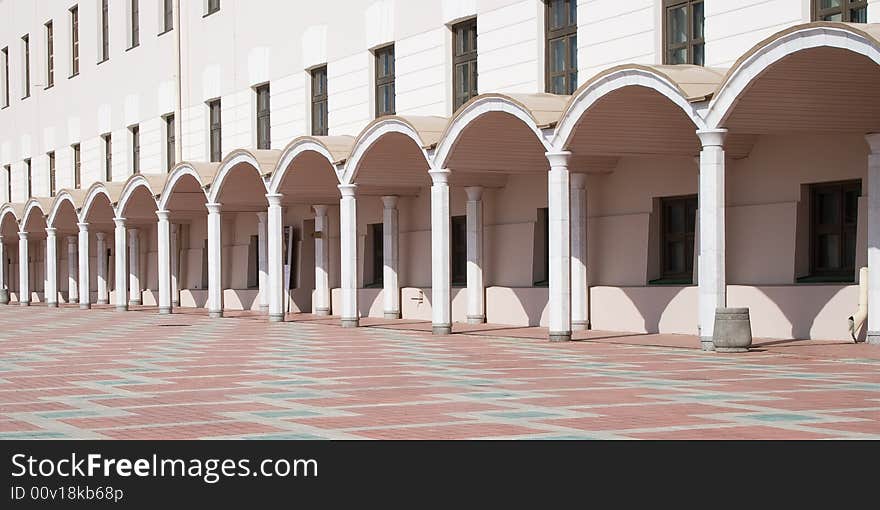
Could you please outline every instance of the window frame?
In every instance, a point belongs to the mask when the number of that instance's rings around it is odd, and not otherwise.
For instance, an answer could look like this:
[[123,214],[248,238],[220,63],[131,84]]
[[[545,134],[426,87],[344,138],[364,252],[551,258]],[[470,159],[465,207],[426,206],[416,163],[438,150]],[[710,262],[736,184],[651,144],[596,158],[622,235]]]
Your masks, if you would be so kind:
[[12,169],[11,164],[8,164],[3,167],[6,173],[7,179],[7,202],[12,204]]
[[140,147],[139,128],[139,124],[136,124],[129,127],[129,131],[131,139],[132,161],[131,167],[132,175],[140,174]]
[[[329,132],[329,99],[328,89],[329,83],[328,68],[326,64],[311,69],[309,73],[310,75],[311,89],[310,93],[311,99],[311,132],[312,136],[328,136]],[[317,130],[316,115],[316,107],[320,108],[324,122],[321,130]],[[316,83],[320,83],[320,77],[323,77],[323,94],[316,94]]]
[[110,54],[109,47],[109,0],[101,0],[100,23],[100,34],[101,38],[100,53],[101,58],[98,62],[98,64],[105,62],[109,59]]
[[112,133],[106,133],[100,136],[103,142],[104,162],[103,161],[104,168],[104,176],[106,182],[112,182]]
[[49,197],[55,197],[56,191],[56,162],[55,151],[51,151],[47,153],[48,165],[49,191]]
[[[685,64],[705,66],[705,0],[663,0],[662,9],[662,44],[663,58],[662,60],[664,65],[678,65]],[[676,48],[685,47],[687,55],[686,62],[673,64],[669,58],[671,49],[669,38],[670,33],[669,28],[669,19],[668,14],[671,8],[680,7],[685,4],[687,8],[687,24],[688,30],[687,41],[682,45],[677,45]],[[693,6],[698,3],[704,3],[704,29],[702,38],[693,38],[694,21],[693,16]],[[704,52],[703,57],[703,64],[694,64],[694,47],[698,45],[703,45]]]
[[24,160],[26,179],[26,192],[25,201],[29,200],[33,196],[32,181],[32,162],[31,158],[25,158]]
[[[467,287],[467,215],[456,215],[450,217],[450,285],[454,287]],[[457,243],[456,234],[457,228],[459,239]]]
[[8,46],[0,49],[0,56],[3,60],[3,103],[0,108],[6,108],[10,106],[10,89],[9,66]]
[[[576,6],[574,20],[569,19],[566,26],[554,29],[551,25],[553,1],[560,1],[568,3],[566,4],[576,3],[576,0],[544,0],[544,62],[545,92],[558,95],[571,95],[577,90],[578,86],[577,42],[578,24]],[[555,73],[551,72],[551,46],[553,42],[564,38],[566,46],[565,70]],[[556,92],[552,91],[553,77],[562,76],[568,86],[565,93]],[[568,61],[572,53],[570,45],[573,39],[575,47],[575,62]],[[574,80],[573,86],[571,82],[572,73]]]
[[[208,147],[209,153],[209,161],[214,162],[218,162],[222,161],[222,120],[221,99],[217,98],[207,102],[208,109],[209,133]],[[215,133],[216,135],[216,148],[215,145]],[[215,116],[215,107],[216,109],[216,119]]]
[[[258,86],[254,87],[255,95],[255,121],[256,147],[260,150],[271,150],[271,94],[270,83],[267,82]],[[265,93],[264,100],[265,108],[261,109],[261,96]],[[265,133],[265,138],[260,137],[263,132]],[[260,129],[264,125],[265,131]]]
[[[694,255],[694,249],[696,241],[697,225],[697,212],[699,205],[698,195],[684,195],[663,197],[659,197],[660,215],[659,239],[660,243],[660,272],[659,279],[653,282],[672,282],[693,285],[693,273],[696,262]],[[667,229],[668,206],[678,203],[685,204],[685,226],[688,222],[687,215],[689,210],[693,209],[694,228],[693,232],[673,233]],[[685,241],[685,266],[684,271],[676,273],[667,270],[667,247],[669,243],[681,241]],[[674,234],[677,239],[670,239],[670,234]],[[688,260],[690,260],[690,267],[688,267]]]
[[31,96],[30,55],[30,47],[29,34],[24,34],[21,38],[23,45],[23,55],[24,65],[23,86],[24,88],[23,93],[22,100],[29,98]]
[[176,138],[175,134],[176,124],[175,113],[171,113],[164,116],[163,119],[165,127],[165,140],[166,162],[166,172],[169,173],[176,163]]
[[371,251],[372,263],[371,268],[372,276],[371,281],[365,283],[365,288],[380,288],[384,286],[384,222],[368,224],[369,234],[372,240]]
[[[857,246],[858,241],[858,197],[862,196],[863,187],[861,179],[814,183],[809,185],[809,195],[810,199],[809,212],[809,279],[847,283],[855,282],[855,263],[858,250],[854,249],[854,257],[849,265],[844,261],[845,249],[844,235],[850,232]],[[818,268],[818,242],[819,236],[829,232],[824,228],[820,228],[818,221],[817,195],[819,190],[835,189],[838,195],[839,211],[839,220],[837,232],[840,236],[839,251],[839,257],[843,265],[838,269]],[[857,191],[856,215],[855,220],[852,224],[846,224],[846,210],[845,196],[848,191]]]
[[[452,36],[452,87],[453,113],[478,94],[478,44],[479,34],[477,28],[477,18],[473,17],[457,23],[451,26]],[[459,78],[458,69],[465,64],[470,72],[468,82],[468,91],[460,95],[458,90]],[[473,41],[465,41],[471,28],[473,32]],[[468,42],[472,43],[472,50],[459,52],[466,47]]]
[[837,7],[821,8],[819,4],[822,0],[811,0],[811,21],[826,21],[831,22],[831,20],[823,20],[824,17],[835,14],[837,10],[841,13],[841,18],[840,22],[858,23],[862,22],[852,21],[852,11],[859,9],[864,8],[867,14],[868,0],[840,0],[841,6]]
[[138,47],[140,43],[139,8],[139,0],[129,0],[129,21],[130,37],[128,50]]
[[78,5],[74,5],[69,10],[70,15],[71,43],[71,50],[70,52],[71,58],[70,62],[71,66],[71,73],[69,79],[79,75],[80,70],[79,33],[79,16]]
[[174,21],[173,0],[163,0],[163,11],[162,26],[163,30],[157,35],[161,35],[160,36],[173,30],[174,28]]
[[81,175],[81,143],[71,144],[72,152],[73,167],[74,179],[74,189],[80,189],[82,184]]
[[220,0],[206,0],[205,7],[205,13],[202,17],[207,17],[220,11]]
[[[374,60],[374,106],[375,118],[392,115],[396,115],[396,78],[395,45],[392,43],[373,50]],[[390,100],[390,109],[381,109],[383,98],[381,92],[389,87],[391,91]],[[386,75],[380,75],[383,69],[382,62],[382,58],[390,58],[390,73]]]
[[53,20],[49,20],[44,24],[46,37],[46,61],[47,83],[45,89],[48,90],[54,86],[54,24]]

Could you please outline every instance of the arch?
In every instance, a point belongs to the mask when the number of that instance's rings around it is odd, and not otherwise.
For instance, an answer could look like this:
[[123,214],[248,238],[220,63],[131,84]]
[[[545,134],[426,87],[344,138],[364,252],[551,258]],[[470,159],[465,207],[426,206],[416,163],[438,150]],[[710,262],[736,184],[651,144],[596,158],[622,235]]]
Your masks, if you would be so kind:
[[[539,110],[540,107],[531,108],[523,102],[530,99],[562,102],[566,100],[564,96],[556,96],[548,94],[539,94],[528,96],[513,96],[498,94],[484,94],[474,98],[460,108],[450,121],[441,136],[434,154],[432,167],[445,168],[452,151],[465,129],[483,116],[494,112],[507,114],[517,120],[535,135],[536,140],[548,151],[552,150],[552,146],[545,138],[542,132],[542,128],[550,127],[558,121],[558,112],[554,112],[553,108]],[[540,111],[542,119],[538,119],[536,115]]]
[[[346,162],[341,179],[342,183],[349,184],[353,183],[359,170],[360,164],[369,152],[371,148],[386,136],[393,134],[398,134],[408,138],[414,143],[422,155],[427,166],[431,167],[431,159],[428,154],[428,149],[435,147],[442,132],[442,126],[435,132],[432,127],[449,121],[439,117],[425,117],[411,120],[397,116],[387,116],[378,119],[369,124],[356,138],[349,158]],[[421,124],[418,128],[414,122]]]
[[10,203],[5,203],[0,209],[0,226],[5,224],[9,221],[10,217],[14,223],[16,227],[16,231],[20,229],[20,220],[19,215],[14,205]]
[[230,153],[220,164],[217,174],[211,183],[207,194],[209,202],[216,203],[219,199],[224,183],[234,168],[240,165],[246,165],[256,172],[257,176],[263,184],[264,190],[266,184],[261,171],[261,164],[257,157],[253,152],[243,149],[239,149]]
[[[29,220],[31,214],[38,210],[43,217],[43,221],[47,220],[47,212],[42,200],[35,198],[31,198],[25,205],[21,219],[21,229],[24,230]],[[46,225],[48,226],[48,221],[46,221]]]
[[124,217],[126,208],[132,197],[139,188],[144,188],[155,201],[155,197],[161,193],[156,193],[153,189],[148,179],[142,174],[132,176],[128,179],[122,189],[120,197],[116,207],[116,214]]
[[49,226],[54,227],[57,219],[57,216],[64,203],[69,203],[73,209],[76,216],[76,221],[80,221],[79,216],[76,212],[78,208],[76,201],[68,190],[60,190],[57,194],[50,210],[47,222]]
[[822,47],[843,49],[865,57],[880,65],[880,26],[872,25],[864,25],[862,29],[850,24],[834,22],[815,22],[789,28],[773,35],[757,44],[736,61],[727,73],[712,100],[705,115],[706,123],[709,128],[723,127],[734,109],[738,100],[762,74],[784,58],[803,51]]
[[96,199],[103,195],[109,204],[114,216],[117,213],[113,207],[113,199],[107,187],[101,182],[95,183],[89,188],[83,203],[79,216],[81,221],[83,221],[87,218]]
[[177,165],[169,174],[164,187],[158,201],[158,210],[167,210],[168,203],[176,188],[182,179],[188,177],[195,180],[207,199],[207,194],[205,191],[206,184],[203,175],[208,176],[212,173],[205,168],[199,168],[203,171],[201,172],[191,163],[184,162]]
[[[612,68],[598,74],[580,87],[570,99],[553,135],[552,145],[556,151],[565,150],[578,124],[586,113],[596,104],[604,98],[626,87],[644,87],[655,91],[677,107],[693,122],[695,130],[704,129],[706,124],[692,103],[710,97],[722,77],[721,73],[697,66],[661,66],[625,65]],[[689,74],[683,76],[682,71]]]
[[[300,156],[309,152],[315,153],[324,158],[334,171],[335,178],[342,183],[340,176],[335,169],[340,157],[343,161],[347,156],[348,151],[342,150],[343,154],[335,153],[321,138],[310,136],[302,136],[293,140],[285,147],[267,184],[267,192],[273,194],[278,193],[285,178],[294,161]],[[346,141],[351,141],[350,137],[324,137],[328,139],[338,138],[341,146]]]

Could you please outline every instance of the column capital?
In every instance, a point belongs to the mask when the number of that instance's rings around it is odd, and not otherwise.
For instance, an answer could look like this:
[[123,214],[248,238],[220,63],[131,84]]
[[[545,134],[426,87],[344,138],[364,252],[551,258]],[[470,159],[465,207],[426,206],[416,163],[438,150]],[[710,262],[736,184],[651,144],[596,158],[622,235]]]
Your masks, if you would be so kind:
[[469,187],[465,187],[465,191],[467,195],[468,201],[480,201],[482,197],[483,190],[483,186],[471,186]]
[[728,129],[705,129],[697,130],[696,133],[700,140],[703,147],[723,147],[725,139],[728,133]]
[[381,198],[385,209],[395,209],[397,206],[399,201],[399,197],[394,195],[390,195],[388,196],[382,196]]
[[257,212],[256,215],[260,224],[264,224],[267,223],[268,213],[266,212]]
[[129,238],[135,238],[137,237],[139,233],[139,229],[135,228],[131,228],[127,230]]
[[88,232],[89,223],[85,222],[78,222],[77,225],[81,233],[84,232]]
[[448,184],[449,178],[451,172],[447,169],[432,169],[428,172],[431,178],[434,185]]
[[880,133],[870,133],[865,136],[866,141],[869,146],[871,154],[880,154]]
[[221,210],[222,204],[218,203],[208,203],[207,202],[206,207],[208,210],[209,214],[219,214]]
[[313,204],[312,207],[315,212],[316,217],[317,216],[326,216],[327,214],[328,206],[323,204]]
[[159,220],[160,221],[168,221],[170,216],[170,211],[166,210],[159,210],[155,212],[157,216]]
[[357,184],[340,184],[337,186],[340,192],[343,197],[354,197],[356,192]]
[[106,234],[103,232],[96,232],[95,235],[97,240],[100,241],[104,241],[106,237]]
[[572,173],[570,176],[570,188],[574,190],[581,190],[585,189],[586,185],[586,179],[587,175],[583,173]]
[[172,233],[176,233],[178,230],[180,225],[177,223],[171,223],[170,225],[170,229]]
[[19,239],[24,240],[26,241],[28,238],[28,232],[25,232],[22,231],[18,232]]
[[123,217],[114,217],[113,220],[116,226],[124,228],[127,220]]
[[279,193],[269,193],[265,195],[267,199],[270,206],[280,206],[284,195]]
[[[48,227],[44,230],[46,230],[47,236],[53,237],[56,236],[57,230],[56,228],[52,227]],[[0,240],[2,240],[2,236],[0,236]]]
[[551,167],[551,168],[562,167],[567,167],[569,163],[572,153],[568,151],[551,151],[545,153]]
[[75,247],[78,241],[78,240],[77,236],[69,236],[68,235],[67,240],[69,247]]

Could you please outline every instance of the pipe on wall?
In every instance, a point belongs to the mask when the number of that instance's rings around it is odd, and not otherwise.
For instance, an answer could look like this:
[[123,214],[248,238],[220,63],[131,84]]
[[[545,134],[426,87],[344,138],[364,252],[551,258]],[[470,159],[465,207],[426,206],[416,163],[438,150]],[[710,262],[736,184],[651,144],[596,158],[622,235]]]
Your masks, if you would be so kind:
[[868,287],[867,283],[868,277],[868,271],[867,267],[861,267],[859,274],[859,298],[857,311],[853,315],[848,318],[850,334],[855,342],[859,342],[857,333],[866,320],[868,312]]

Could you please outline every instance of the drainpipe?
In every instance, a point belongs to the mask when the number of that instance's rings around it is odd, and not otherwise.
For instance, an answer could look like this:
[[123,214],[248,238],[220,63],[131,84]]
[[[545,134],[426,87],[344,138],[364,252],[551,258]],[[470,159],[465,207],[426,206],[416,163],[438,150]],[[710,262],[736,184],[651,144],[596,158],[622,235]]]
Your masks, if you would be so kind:
[[861,267],[859,275],[859,294],[858,309],[853,315],[848,318],[850,332],[854,341],[858,342],[857,332],[866,320],[868,312],[868,267]]
[[176,67],[175,71],[176,91],[176,97],[174,125],[175,147],[175,163],[180,163],[182,160],[182,125],[183,121],[182,116],[182,77],[181,46],[182,30],[180,8],[180,0],[173,0],[172,4],[173,12],[175,33],[174,42],[174,60]]

